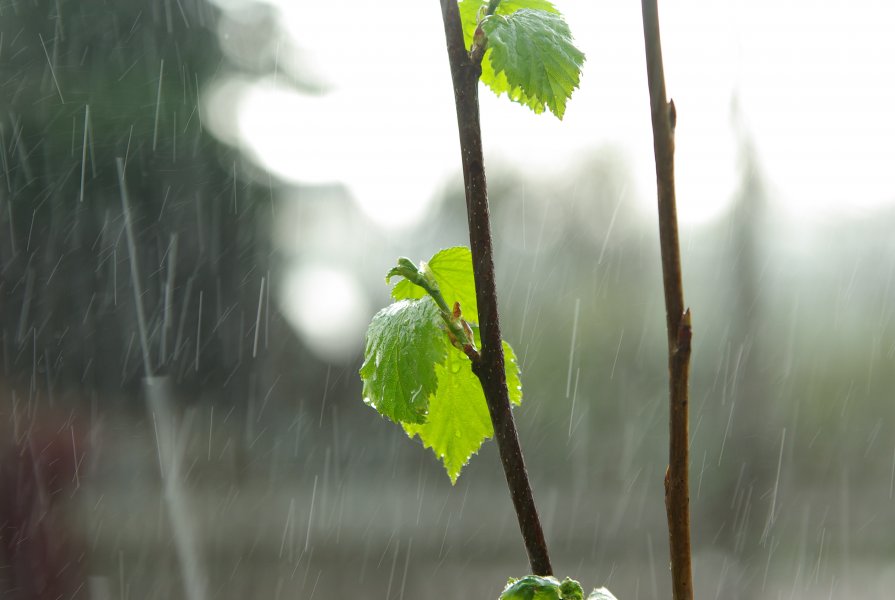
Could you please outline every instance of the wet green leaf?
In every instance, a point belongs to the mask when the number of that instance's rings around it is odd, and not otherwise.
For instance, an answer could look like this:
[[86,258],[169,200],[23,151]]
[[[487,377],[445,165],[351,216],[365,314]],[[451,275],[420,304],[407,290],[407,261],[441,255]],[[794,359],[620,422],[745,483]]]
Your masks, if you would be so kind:
[[[360,371],[364,384],[364,399],[382,414],[401,424],[410,437],[417,437],[442,461],[451,481],[455,483],[462,469],[486,439],[493,436],[493,428],[481,384],[472,370],[472,363],[463,350],[452,344],[446,331],[454,322],[453,303],[460,302],[462,318],[471,323],[478,321],[471,253],[467,247],[453,247],[440,251],[418,267],[403,257],[386,278],[402,277],[391,292],[398,301],[376,315],[368,330],[364,364]],[[513,405],[521,404],[522,392],[517,357],[508,343],[502,342],[509,399]],[[482,346],[477,326],[472,325],[472,333],[476,348]],[[442,310],[427,290],[442,298],[449,307]]]
[[[430,400],[428,418],[424,424],[404,424],[404,429],[410,437],[419,436],[424,446],[431,449],[442,462],[452,483],[456,483],[462,469],[479,449],[484,441],[493,436],[493,429],[486,401],[479,380],[472,371],[470,360],[459,350],[450,345],[445,363],[436,367],[438,381],[436,395]],[[510,400],[515,405],[521,404],[522,392],[518,366],[514,351],[507,343],[503,342],[506,375]],[[480,344],[476,329],[476,342]]]
[[[478,323],[476,294],[473,274],[471,253],[468,247],[459,246],[444,249],[436,253],[428,262],[428,269],[434,276],[440,290],[449,307],[452,308],[455,301],[460,303],[464,319],[472,323]],[[420,298],[427,294],[424,289],[405,279],[397,283],[392,290],[392,296],[395,300]]]
[[[579,84],[581,67],[585,59],[584,54],[574,46],[570,31],[561,15],[542,10],[522,9],[508,15],[496,14],[484,19],[480,25],[487,37],[488,48],[483,60],[482,81],[498,95],[505,92],[513,100],[527,106],[539,114],[547,108],[559,119],[563,117],[568,99]],[[484,62],[489,63],[494,75],[486,72]]]
[[378,410],[381,414],[398,423],[425,423],[430,399],[439,385],[435,367],[444,362],[449,344],[441,325],[441,316],[435,303],[429,296],[415,300],[404,300],[390,305],[375,315],[367,331],[364,363],[360,370],[363,386],[364,401]]
[[[484,16],[484,11],[490,0],[460,0],[459,7],[466,48],[471,46],[480,13]],[[549,13],[560,14],[549,0],[502,0],[494,14],[503,15],[509,15],[520,9],[531,9],[544,11]]]
[[506,587],[500,596],[498,600],[583,600],[583,590],[577,581],[567,578],[561,583],[555,577],[549,576],[545,577],[533,575],[528,575],[520,579],[510,579]]
[[[492,50],[488,49],[485,54],[481,66],[481,81],[491,89],[498,96],[504,93],[513,101],[530,107],[537,113],[543,112],[543,105],[536,96],[532,94],[522,87],[512,85],[508,79],[505,71],[496,71],[492,63]],[[484,16],[484,8],[488,5],[488,0],[462,0],[459,4],[465,43],[467,48],[471,48],[479,16]],[[498,7],[494,15],[508,16],[522,9],[530,9],[559,16],[560,12],[548,0],[504,0]]]

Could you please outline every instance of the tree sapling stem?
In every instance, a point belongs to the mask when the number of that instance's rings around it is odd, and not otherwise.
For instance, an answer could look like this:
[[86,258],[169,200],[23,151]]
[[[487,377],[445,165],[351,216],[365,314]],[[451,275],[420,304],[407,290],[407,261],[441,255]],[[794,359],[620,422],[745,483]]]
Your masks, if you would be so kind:
[[670,411],[669,464],[665,478],[665,500],[669,535],[673,596],[673,600],[693,600],[689,503],[689,455],[688,386],[692,331],[690,312],[684,304],[674,181],[674,131],[676,123],[676,111],[673,101],[667,101],[658,17],[657,0],[641,0],[656,170],[661,256],[667,327]]
[[487,403],[506,478],[533,573],[539,575],[553,575],[544,535],[535,505],[511,409],[506,380],[495,283],[489,210],[483,157],[478,98],[478,84],[481,71],[481,52],[472,58],[465,47],[457,0],[440,0],[454,92],[460,141],[472,259],[482,346],[479,361],[473,364],[473,371],[480,380]]

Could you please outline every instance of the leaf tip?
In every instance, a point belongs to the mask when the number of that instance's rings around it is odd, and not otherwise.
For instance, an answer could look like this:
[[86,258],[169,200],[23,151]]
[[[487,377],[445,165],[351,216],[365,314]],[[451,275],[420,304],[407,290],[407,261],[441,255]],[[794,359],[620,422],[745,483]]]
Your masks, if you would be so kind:
[[405,257],[399,257],[397,261],[397,266],[393,267],[386,275],[385,282],[390,285],[392,277],[403,277],[412,281],[414,276],[418,275],[418,270],[415,264],[409,259]]

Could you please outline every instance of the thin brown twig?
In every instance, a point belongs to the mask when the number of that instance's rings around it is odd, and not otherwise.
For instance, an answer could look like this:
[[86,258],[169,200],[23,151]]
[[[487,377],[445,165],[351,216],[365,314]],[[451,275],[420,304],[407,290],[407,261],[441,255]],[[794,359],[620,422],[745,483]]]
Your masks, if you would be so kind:
[[669,533],[673,594],[673,600],[693,600],[689,504],[689,480],[688,383],[692,331],[690,313],[684,306],[674,181],[674,132],[676,121],[676,110],[673,102],[667,102],[656,0],[642,0],[643,23],[657,182],[661,256],[667,324],[670,392],[670,421],[669,464],[665,478],[665,499]]
[[457,0],[440,0],[455,98],[464,178],[471,249],[482,346],[479,360],[473,363],[473,370],[480,380],[488,406],[502,463],[533,573],[539,575],[552,575],[552,569],[543,532],[535,505],[511,409],[506,381],[495,284],[490,220],[483,158],[478,99],[478,83],[481,71],[480,63],[471,59],[465,47]]

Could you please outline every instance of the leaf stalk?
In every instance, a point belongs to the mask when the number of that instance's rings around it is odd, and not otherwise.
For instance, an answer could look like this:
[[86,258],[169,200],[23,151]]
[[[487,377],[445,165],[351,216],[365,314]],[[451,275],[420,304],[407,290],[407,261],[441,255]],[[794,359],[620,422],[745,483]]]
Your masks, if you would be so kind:
[[421,265],[418,269],[409,258],[401,257],[398,261],[398,265],[389,271],[386,277],[388,283],[393,276],[399,276],[422,288],[436,303],[452,344],[464,352],[475,365],[480,359],[480,355],[475,345],[475,340],[471,327],[463,317],[459,302],[455,302],[453,308],[449,308],[445,300],[435,277],[425,261],[421,261]]

